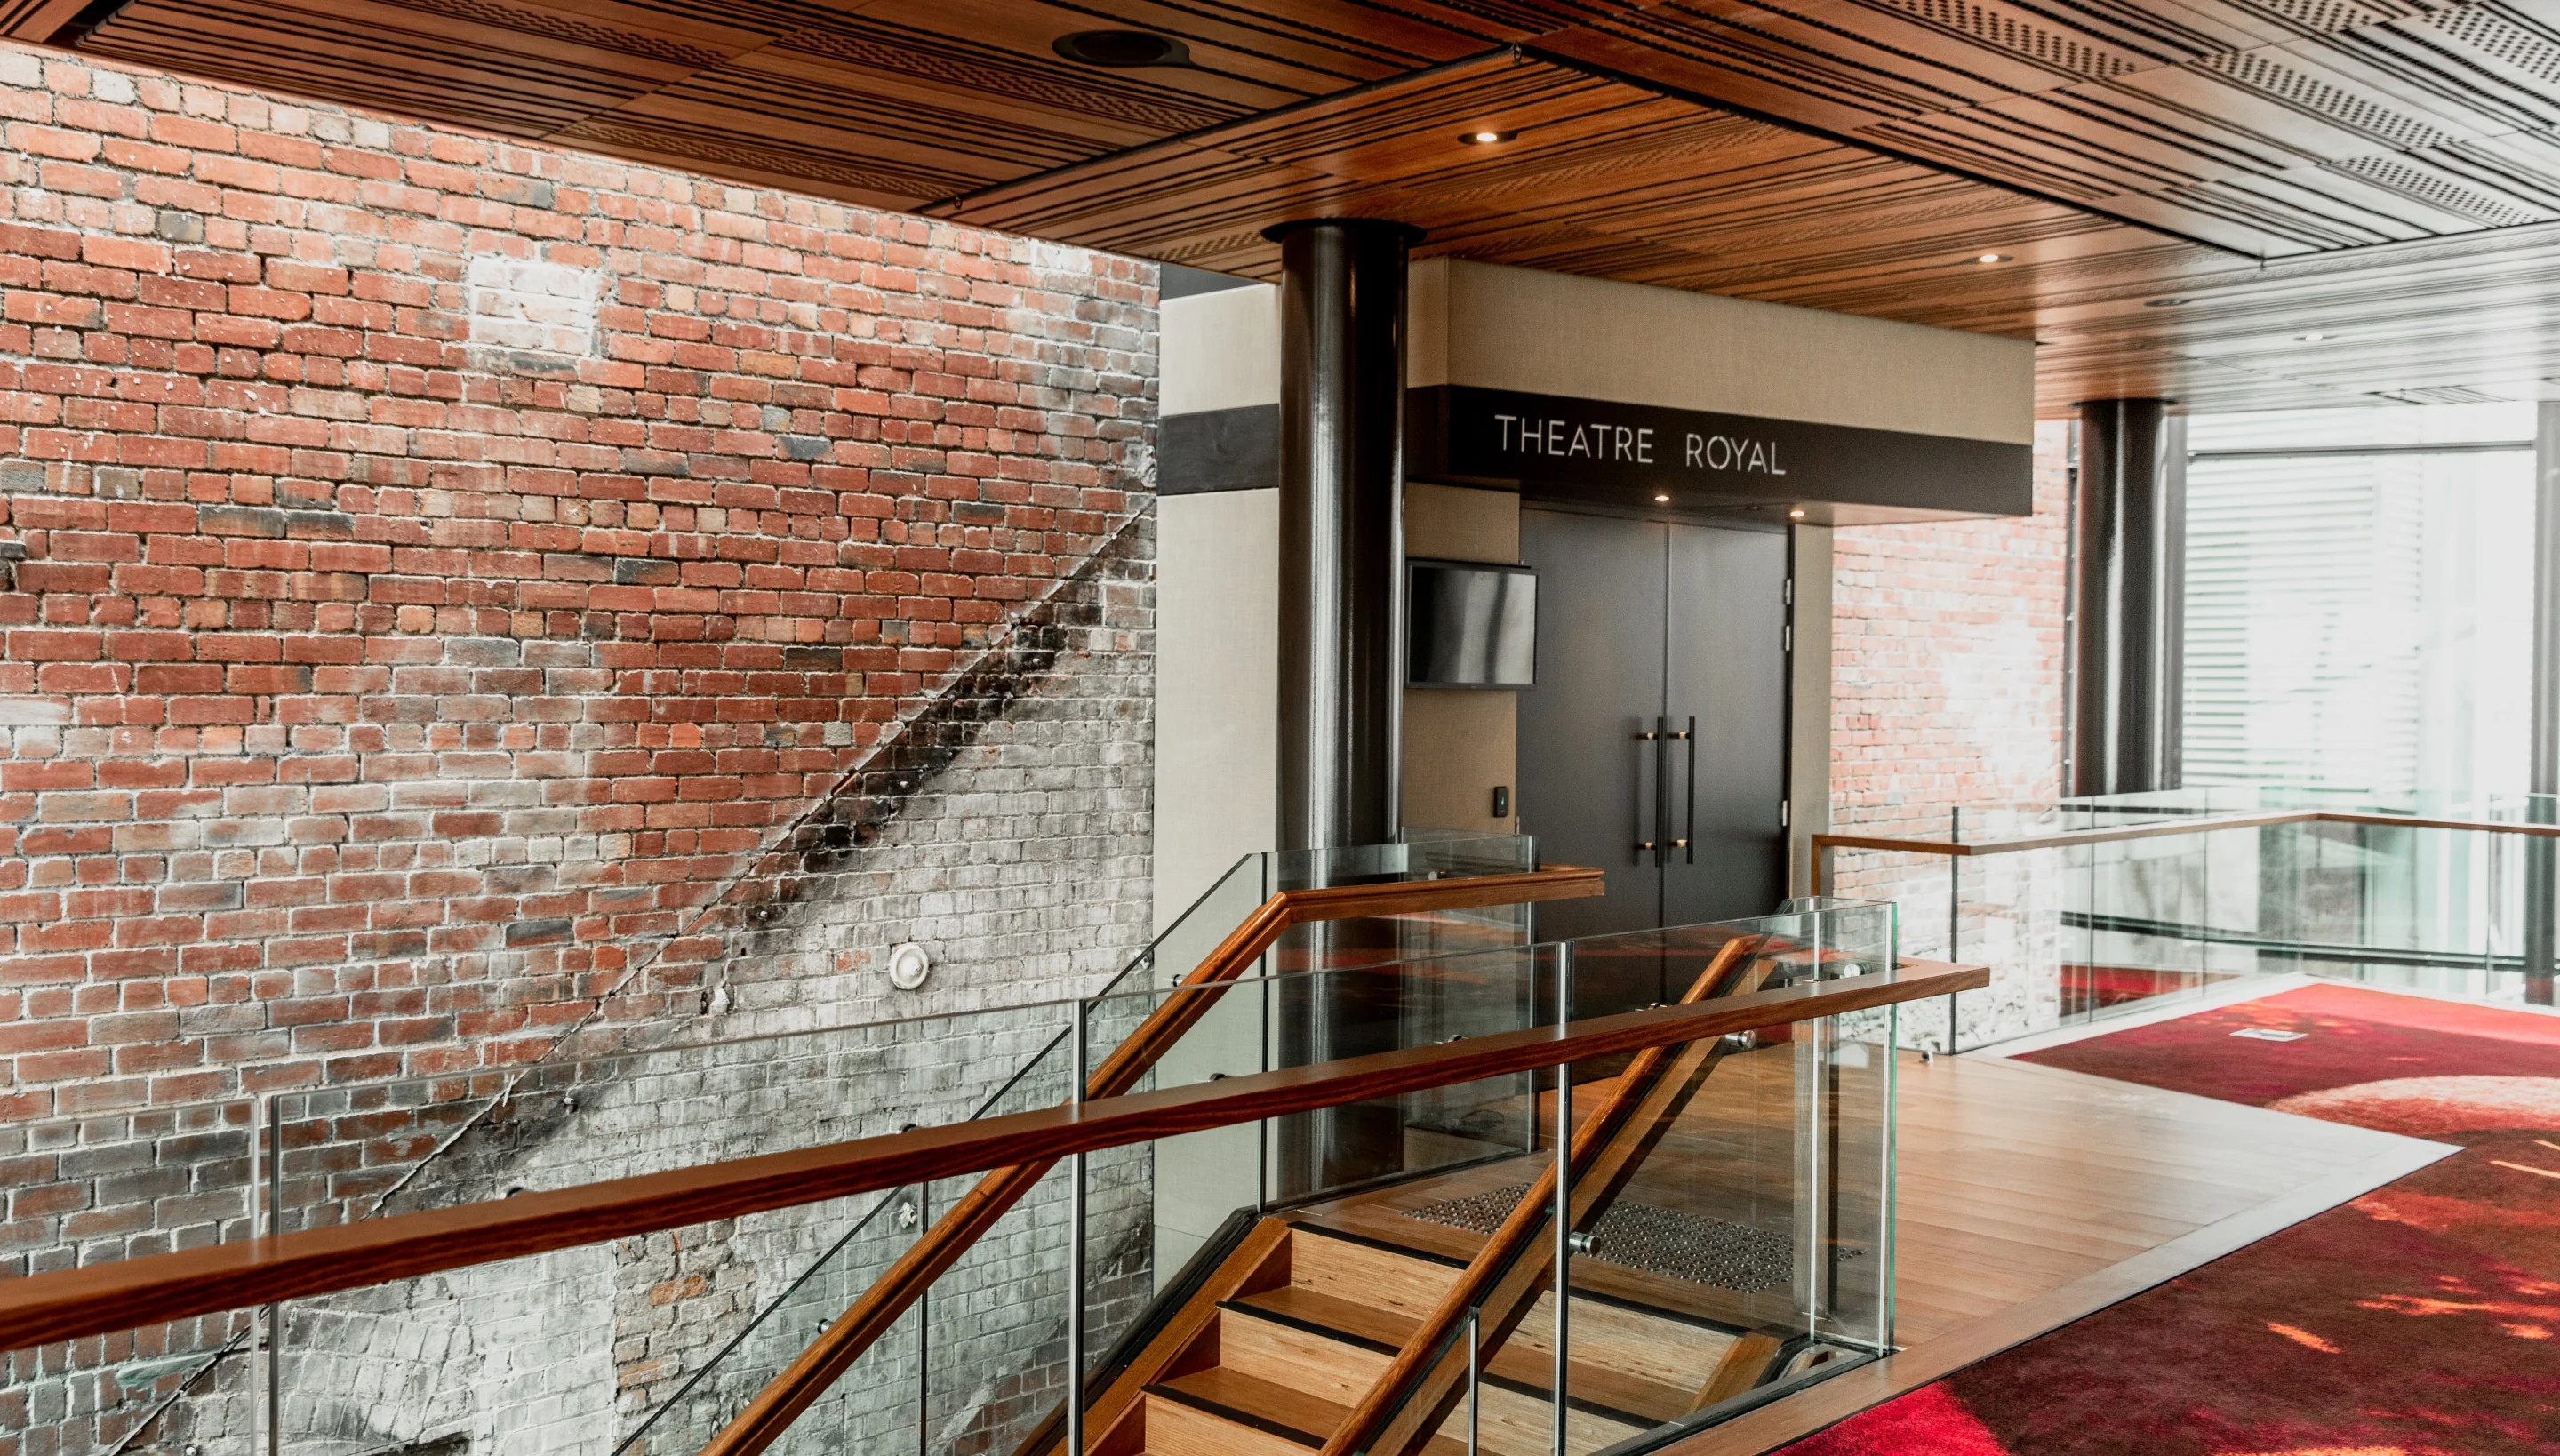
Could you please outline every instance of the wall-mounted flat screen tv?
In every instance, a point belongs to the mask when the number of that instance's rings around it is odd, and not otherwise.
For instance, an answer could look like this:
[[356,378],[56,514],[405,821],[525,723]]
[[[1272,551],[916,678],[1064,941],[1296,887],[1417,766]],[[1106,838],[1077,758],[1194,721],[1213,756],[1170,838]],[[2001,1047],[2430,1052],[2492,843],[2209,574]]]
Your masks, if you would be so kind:
[[1415,559],[1408,563],[1408,681],[1412,686],[1502,689],[1527,688],[1534,684],[1537,576],[1525,566]]

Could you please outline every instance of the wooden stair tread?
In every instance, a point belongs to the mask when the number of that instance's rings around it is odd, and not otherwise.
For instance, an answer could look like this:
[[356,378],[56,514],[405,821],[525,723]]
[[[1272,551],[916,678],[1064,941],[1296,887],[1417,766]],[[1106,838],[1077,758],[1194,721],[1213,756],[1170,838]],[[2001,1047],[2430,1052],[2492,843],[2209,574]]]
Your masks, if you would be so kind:
[[[1409,1340],[1420,1322],[1398,1313],[1296,1286],[1286,1286],[1230,1301],[1223,1307],[1241,1314],[1262,1314],[1391,1354]],[[1574,1360],[1568,1375],[1570,1396],[1575,1405],[1595,1406],[1643,1427],[1667,1422],[1688,1412],[1691,1392],[1599,1365]],[[1546,1399],[1552,1384],[1552,1360],[1541,1352],[1508,1343],[1495,1354],[1484,1374],[1523,1393]]]

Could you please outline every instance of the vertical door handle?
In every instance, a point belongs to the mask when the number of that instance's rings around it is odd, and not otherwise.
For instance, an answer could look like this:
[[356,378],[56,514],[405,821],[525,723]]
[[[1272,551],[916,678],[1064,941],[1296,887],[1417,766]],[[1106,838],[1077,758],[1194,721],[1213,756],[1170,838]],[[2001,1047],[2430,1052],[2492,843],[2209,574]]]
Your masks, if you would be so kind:
[[1689,740],[1689,817],[1680,828],[1680,848],[1689,851],[1689,863],[1697,863],[1697,717],[1689,717],[1689,728],[1679,736]]
[[1657,719],[1658,728],[1654,735],[1656,742],[1656,773],[1655,818],[1656,830],[1655,865],[1660,868],[1666,864],[1669,849],[1673,847],[1667,840],[1667,831],[1670,818],[1670,796],[1668,776],[1670,765],[1669,753],[1672,735],[1667,719]]
[[[1637,769],[1633,797],[1634,828],[1632,836],[1638,864],[1642,864],[1644,853],[1654,852],[1659,863],[1660,849],[1656,838],[1649,835],[1646,814],[1644,779],[1646,743],[1656,743],[1657,768],[1659,769],[1659,735],[1658,731],[1638,730],[1632,735],[1638,744],[1636,762]],[[1653,823],[1653,834],[1659,835],[1662,822],[1659,777],[1658,773],[1656,814]]]
[[1697,751],[1696,719],[1692,716],[1686,720],[1686,729],[1670,735],[1686,741],[1687,756],[1683,837],[1673,842],[1673,847],[1682,850],[1687,864],[1695,864],[1695,826]]

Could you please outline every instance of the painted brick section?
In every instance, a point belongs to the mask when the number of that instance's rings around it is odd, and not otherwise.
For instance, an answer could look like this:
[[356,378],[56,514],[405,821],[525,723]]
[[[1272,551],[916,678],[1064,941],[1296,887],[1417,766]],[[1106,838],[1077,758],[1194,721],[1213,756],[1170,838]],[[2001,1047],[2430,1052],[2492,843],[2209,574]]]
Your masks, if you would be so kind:
[[[692,1013],[709,965],[730,966],[740,885],[805,845],[864,767],[1146,511],[1155,366],[1153,268],[1123,259],[14,50],[0,50],[0,529],[30,548],[0,623],[0,1117],[26,1118],[537,1057],[572,1025]],[[1083,791],[1119,817],[1033,859],[1088,891],[1074,972],[1106,963],[1144,917],[1143,759],[1152,540],[1140,531],[1119,613],[1063,649],[1108,680],[1076,688],[1045,666],[1023,701],[1121,702],[1110,742],[1030,737],[1007,812],[1034,839]],[[839,996],[777,993],[755,1004],[843,1007]],[[808,970],[840,973],[841,934]]]
[[1832,801],[1835,823],[1859,823],[1962,804],[2048,802],[2061,793],[2068,426],[2049,420],[2037,426],[2032,517],[1840,529],[1835,535]]

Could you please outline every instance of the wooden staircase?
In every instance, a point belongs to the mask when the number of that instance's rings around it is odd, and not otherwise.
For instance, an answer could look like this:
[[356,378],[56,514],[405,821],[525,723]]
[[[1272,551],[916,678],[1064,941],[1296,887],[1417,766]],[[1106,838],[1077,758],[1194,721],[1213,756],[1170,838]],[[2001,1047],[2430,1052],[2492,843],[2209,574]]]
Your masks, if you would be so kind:
[[[1532,1172],[1491,1233],[1470,1236],[1396,1217],[1376,1219],[1375,1194],[1261,1218],[1086,1405],[1086,1450],[1104,1455],[1239,1452],[1271,1456],[1454,1456],[1468,1447],[1467,1311],[1480,1310],[1474,1425],[1477,1449],[1505,1456],[1534,1456],[1555,1451],[1555,1289],[1539,1226],[1553,1227],[1556,1180],[1568,1149],[1502,1165]],[[1787,1358],[1785,1336],[1697,1318],[1676,1301],[1602,1295],[1578,1274],[1569,1294],[1571,1363],[1565,1373],[1564,1451],[1595,1452],[1751,1387]],[[1589,1085],[1570,1133],[1571,1227],[1589,1229],[1625,1189],[1731,1047],[1715,1038],[1640,1052],[1620,1073]],[[1759,935],[1726,939],[1689,984],[1683,1003],[1759,988],[1770,972]],[[1024,1442],[1017,1456],[1069,1456],[1058,1417]],[[1533,1127],[1550,1127],[1551,1094],[1528,1098]],[[1481,1182],[1492,1170],[1481,1164],[1461,1178]],[[1406,1182],[1403,1192],[1446,1180]]]
[[[1098,1456],[1301,1456],[1322,1448],[1460,1275],[1466,1262],[1445,1252],[1347,1233],[1298,1214],[1261,1219],[1196,1294],[1098,1396],[1087,1413],[1087,1448]],[[1571,1452],[1594,1451],[1697,1409],[1737,1355],[1765,1366],[1776,1350],[1762,1338],[1577,1288],[1571,1305],[1574,1357],[1568,1375],[1567,1445]],[[1480,1393],[1479,1450],[1500,1456],[1543,1456],[1551,1443],[1552,1293],[1545,1293],[1486,1365]],[[1466,1410],[1462,1402],[1423,1449],[1435,1456],[1459,1456],[1465,1450]],[[1038,1449],[1064,1456],[1053,1428]]]

